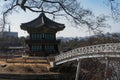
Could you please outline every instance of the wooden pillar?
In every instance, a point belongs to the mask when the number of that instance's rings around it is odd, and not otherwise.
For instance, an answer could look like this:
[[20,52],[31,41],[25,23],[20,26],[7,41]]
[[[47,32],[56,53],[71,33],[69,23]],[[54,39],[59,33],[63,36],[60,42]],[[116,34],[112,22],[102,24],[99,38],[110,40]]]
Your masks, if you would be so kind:
[[78,80],[79,79],[80,69],[80,62],[81,62],[78,58],[77,62],[78,61],[77,69],[76,74],[75,80]]

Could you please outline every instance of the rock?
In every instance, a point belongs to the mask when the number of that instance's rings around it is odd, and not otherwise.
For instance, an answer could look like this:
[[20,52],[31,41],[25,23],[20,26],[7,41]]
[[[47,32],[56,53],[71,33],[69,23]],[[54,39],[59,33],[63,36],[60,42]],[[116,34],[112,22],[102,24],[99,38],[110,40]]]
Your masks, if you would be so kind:
[[6,67],[8,65],[4,64],[1,64],[1,67]]

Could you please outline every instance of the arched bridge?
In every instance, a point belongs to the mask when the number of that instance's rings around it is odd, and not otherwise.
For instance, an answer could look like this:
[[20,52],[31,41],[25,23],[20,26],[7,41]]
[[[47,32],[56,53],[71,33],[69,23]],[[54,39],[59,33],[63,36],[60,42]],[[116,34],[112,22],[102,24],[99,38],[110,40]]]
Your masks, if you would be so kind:
[[110,57],[115,58],[113,57],[117,58],[115,57],[120,57],[120,43],[109,43],[105,44],[102,44],[89,46],[77,48],[64,53],[58,54],[60,55],[55,56],[55,65],[63,64],[64,63],[75,60],[80,59],[91,58],[106,57]]
[[77,48],[64,53],[58,54],[60,55],[55,56],[55,65],[58,65],[66,63],[66,62],[75,61],[77,60],[78,62],[76,74],[75,80],[79,80],[80,68],[81,61],[82,59],[93,58],[104,58],[106,62],[106,68],[104,74],[104,80],[108,80],[107,78],[107,74],[106,72],[109,64],[108,59],[109,58],[113,58],[117,59],[115,58],[120,58],[120,43],[108,43],[106,44],[102,44],[89,46]]

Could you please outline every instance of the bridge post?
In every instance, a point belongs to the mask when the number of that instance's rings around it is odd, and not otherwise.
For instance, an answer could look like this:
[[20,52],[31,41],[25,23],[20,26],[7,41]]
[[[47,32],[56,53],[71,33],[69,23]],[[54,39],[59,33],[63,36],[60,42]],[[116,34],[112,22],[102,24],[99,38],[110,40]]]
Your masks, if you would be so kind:
[[79,79],[80,69],[80,65],[81,61],[78,59],[77,58],[78,63],[77,68],[75,80],[78,80]]
[[105,69],[104,76],[104,80],[107,80],[107,76],[108,72],[107,74],[109,65],[109,61],[108,57],[105,57]]

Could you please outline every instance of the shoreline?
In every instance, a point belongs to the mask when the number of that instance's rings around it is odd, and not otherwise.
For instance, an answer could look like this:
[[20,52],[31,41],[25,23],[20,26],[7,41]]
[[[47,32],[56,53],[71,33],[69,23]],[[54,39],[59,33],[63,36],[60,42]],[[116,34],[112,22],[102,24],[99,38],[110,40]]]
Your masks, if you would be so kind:
[[11,73],[13,74],[9,73],[0,73],[0,79],[6,79],[19,80],[60,80],[62,78],[62,74],[58,73],[43,73],[37,74],[39,73],[35,74],[37,73],[33,74],[35,73],[25,74],[15,74]]

